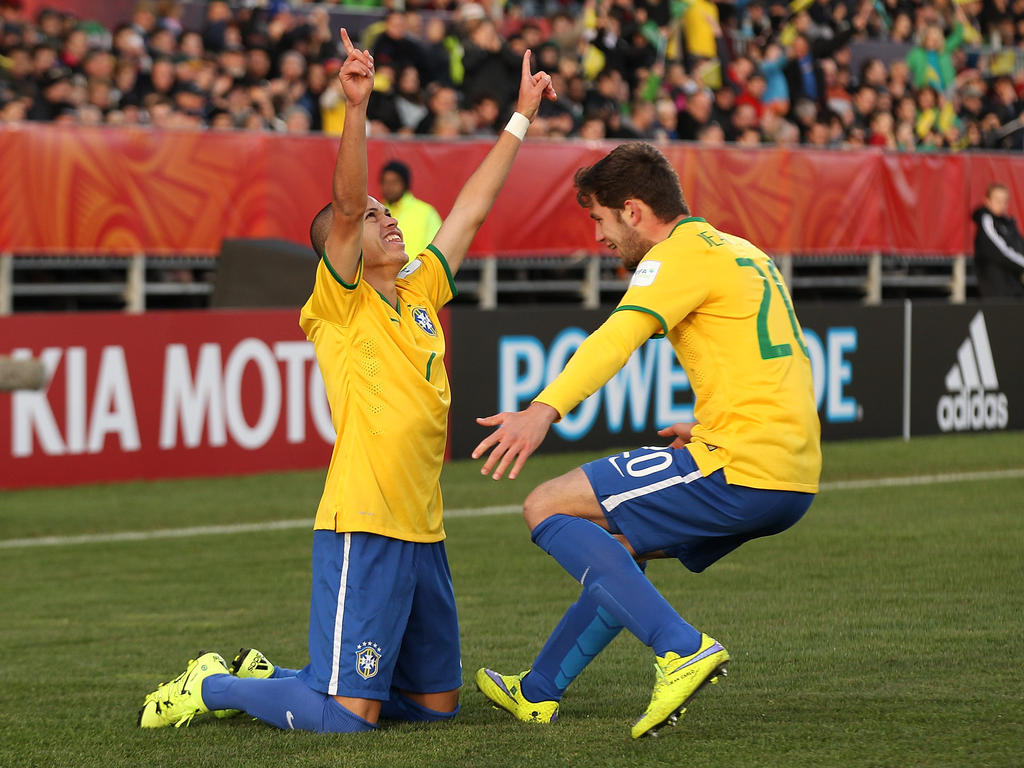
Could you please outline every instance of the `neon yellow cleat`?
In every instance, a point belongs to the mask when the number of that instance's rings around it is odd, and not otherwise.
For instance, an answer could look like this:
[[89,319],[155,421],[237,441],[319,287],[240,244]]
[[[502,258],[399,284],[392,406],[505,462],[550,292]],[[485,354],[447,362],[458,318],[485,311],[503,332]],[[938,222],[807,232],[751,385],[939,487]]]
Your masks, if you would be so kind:
[[197,659],[190,660],[185,671],[174,679],[161,685],[153,692],[146,696],[143,706],[139,713],[138,724],[139,728],[158,728],[173,725],[177,727],[187,726],[195,716],[209,711],[202,699],[201,693],[202,683],[206,677],[216,674],[229,674],[222,657],[214,652],[201,652]]
[[725,647],[704,633],[699,651],[686,657],[680,657],[676,652],[669,652],[663,657],[655,657],[656,679],[650,704],[639,720],[632,726],[631,735],[635,739],[645,735],[656,736],[659,730],[666,725],[675,725],[678,719],[686,710],[687,705],[704,685],[717,683],[718,675],[726,676],[725,666],[730,657]]
[[529,702],[521,692],[521,681],[528,671],[515,675],[502,675],[489,669],[482,668],[477,671],[475,679],[478,689],[491,701],[493,706],[505,710],[521,721],[536,723],[550,723],[557,720],[559,701]]
[[[242,647],[234,658],[229,669],[230,673],[239,678],[252,678],[265,679],[271,677],[275,669],[274,665],[258,650]],[[233,709],[213,710],[214,715],[220,719],[229,718],[241,714],[241,710]]]

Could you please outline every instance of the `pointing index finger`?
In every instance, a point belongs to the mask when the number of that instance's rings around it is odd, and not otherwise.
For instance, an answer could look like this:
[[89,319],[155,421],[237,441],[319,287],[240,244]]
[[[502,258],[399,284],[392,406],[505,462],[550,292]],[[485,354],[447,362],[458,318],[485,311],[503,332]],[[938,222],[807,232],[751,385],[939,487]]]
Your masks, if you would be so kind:
[[345,28],[341,28],[340,33],[342,42],[346,52],[346,54],[351,54],[356,50]]
[[531,77],[531,70],[530,66],[531,54],[531,50],[527,49],[524,53],[522,67],[522,74],[525,79]]

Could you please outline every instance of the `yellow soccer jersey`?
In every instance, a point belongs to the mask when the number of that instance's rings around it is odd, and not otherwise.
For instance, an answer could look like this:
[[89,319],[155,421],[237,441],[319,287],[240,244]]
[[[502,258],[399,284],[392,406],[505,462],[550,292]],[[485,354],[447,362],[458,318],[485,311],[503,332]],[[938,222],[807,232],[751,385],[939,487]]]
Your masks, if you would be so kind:
[[689,378],[695,397],[695,427],[688,447],[703,475],[724,467],[727,482],[753,488],[816,492],[821,468],[820,434],[809,355],[788,293],[772,260],[746,240],[719,232],[702,218],[690,217],[680,222],[667,239],[654,246],[642,259],[621,302],[607,322],[586,340],[560,375],[536,399],[565,414],[609,379],[638,345],[659,328],[668,339]]
[[445,343],[437,312],[456,292],[444,255],[431,245],[402,270],[396,283],[399,307],[392,306],[363,279],[361,263],[355,284],[346,284],[333,270],[326,254],[319,264],[313,293],[301,311],[300,325],[315,347],[337,436],[314,528],[347,532],[369,532],[407,541],[432,542],[444,539],[439,478],[445,451],[450,392],[444,361]]

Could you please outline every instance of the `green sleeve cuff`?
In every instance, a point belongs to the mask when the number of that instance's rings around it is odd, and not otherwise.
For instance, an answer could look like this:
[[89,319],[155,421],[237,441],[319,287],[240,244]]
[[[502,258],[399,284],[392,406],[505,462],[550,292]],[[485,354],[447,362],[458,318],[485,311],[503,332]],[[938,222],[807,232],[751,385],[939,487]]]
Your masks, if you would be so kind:
[[328,270],[335,280],[345,288],[351,290],[356,288],[361,277],[363,263],[361,250],[360,253],[355,279],[355,281],[351,284],[348,283],[336,272],[328,258],[325,246],[322,258],[324,263]]
[[622,305],[613,310],[612,314],[624,310],[629,310],[642,312],[653,316],[659,323],[663,329],[663,333],[653,334],[651,338],[662,338],[666,336],[669,330],[665,319],[659,314],[651,309],[636,305]]
[[457,296],[458,292],[449,266],[444,256],[438,248],[432,244],[428,244],[426,249],[433,253],[439,260],[445,272],[450,288],[453,297]]

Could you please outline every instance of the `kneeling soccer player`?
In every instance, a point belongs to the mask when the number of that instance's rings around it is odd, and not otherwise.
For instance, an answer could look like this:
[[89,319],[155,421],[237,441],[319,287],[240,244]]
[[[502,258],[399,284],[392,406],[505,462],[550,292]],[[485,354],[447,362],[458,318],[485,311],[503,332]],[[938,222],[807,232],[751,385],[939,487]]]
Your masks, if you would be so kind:
[[314,218],[310,236],[320,260],[312,295],[302,310],[300,323],[314,346],[325,384],[337,437],[314,527],[312,595],[309,634],[310,663],[300,671],[274,667],[258,652],[242,649],[230,671],[217,653],[199,654],[184,673],[147,696],[139,716],[140,728],[180,726],[207,712],[241,710],[277,727],[322,732],[355,732],[375,729],[378,719],[448,720],[457,714],[462,676],[457,613],[445,548],[439,480],[445,448],[450,391],[444,364],[445,342],[437,311],[455,295],[453,278],[501,188],[542,97],[555,98],[547,73],[530,74],[530,52],[524,54],[517,112],[483,161],[464,185],[432,243],[409,264],[401,231],[386,207],[367,195],[366,110],[375,74],[371,55],[354,47],[342,29],[347,56],[339,74],[348,104],[333,182],[333,201]]

